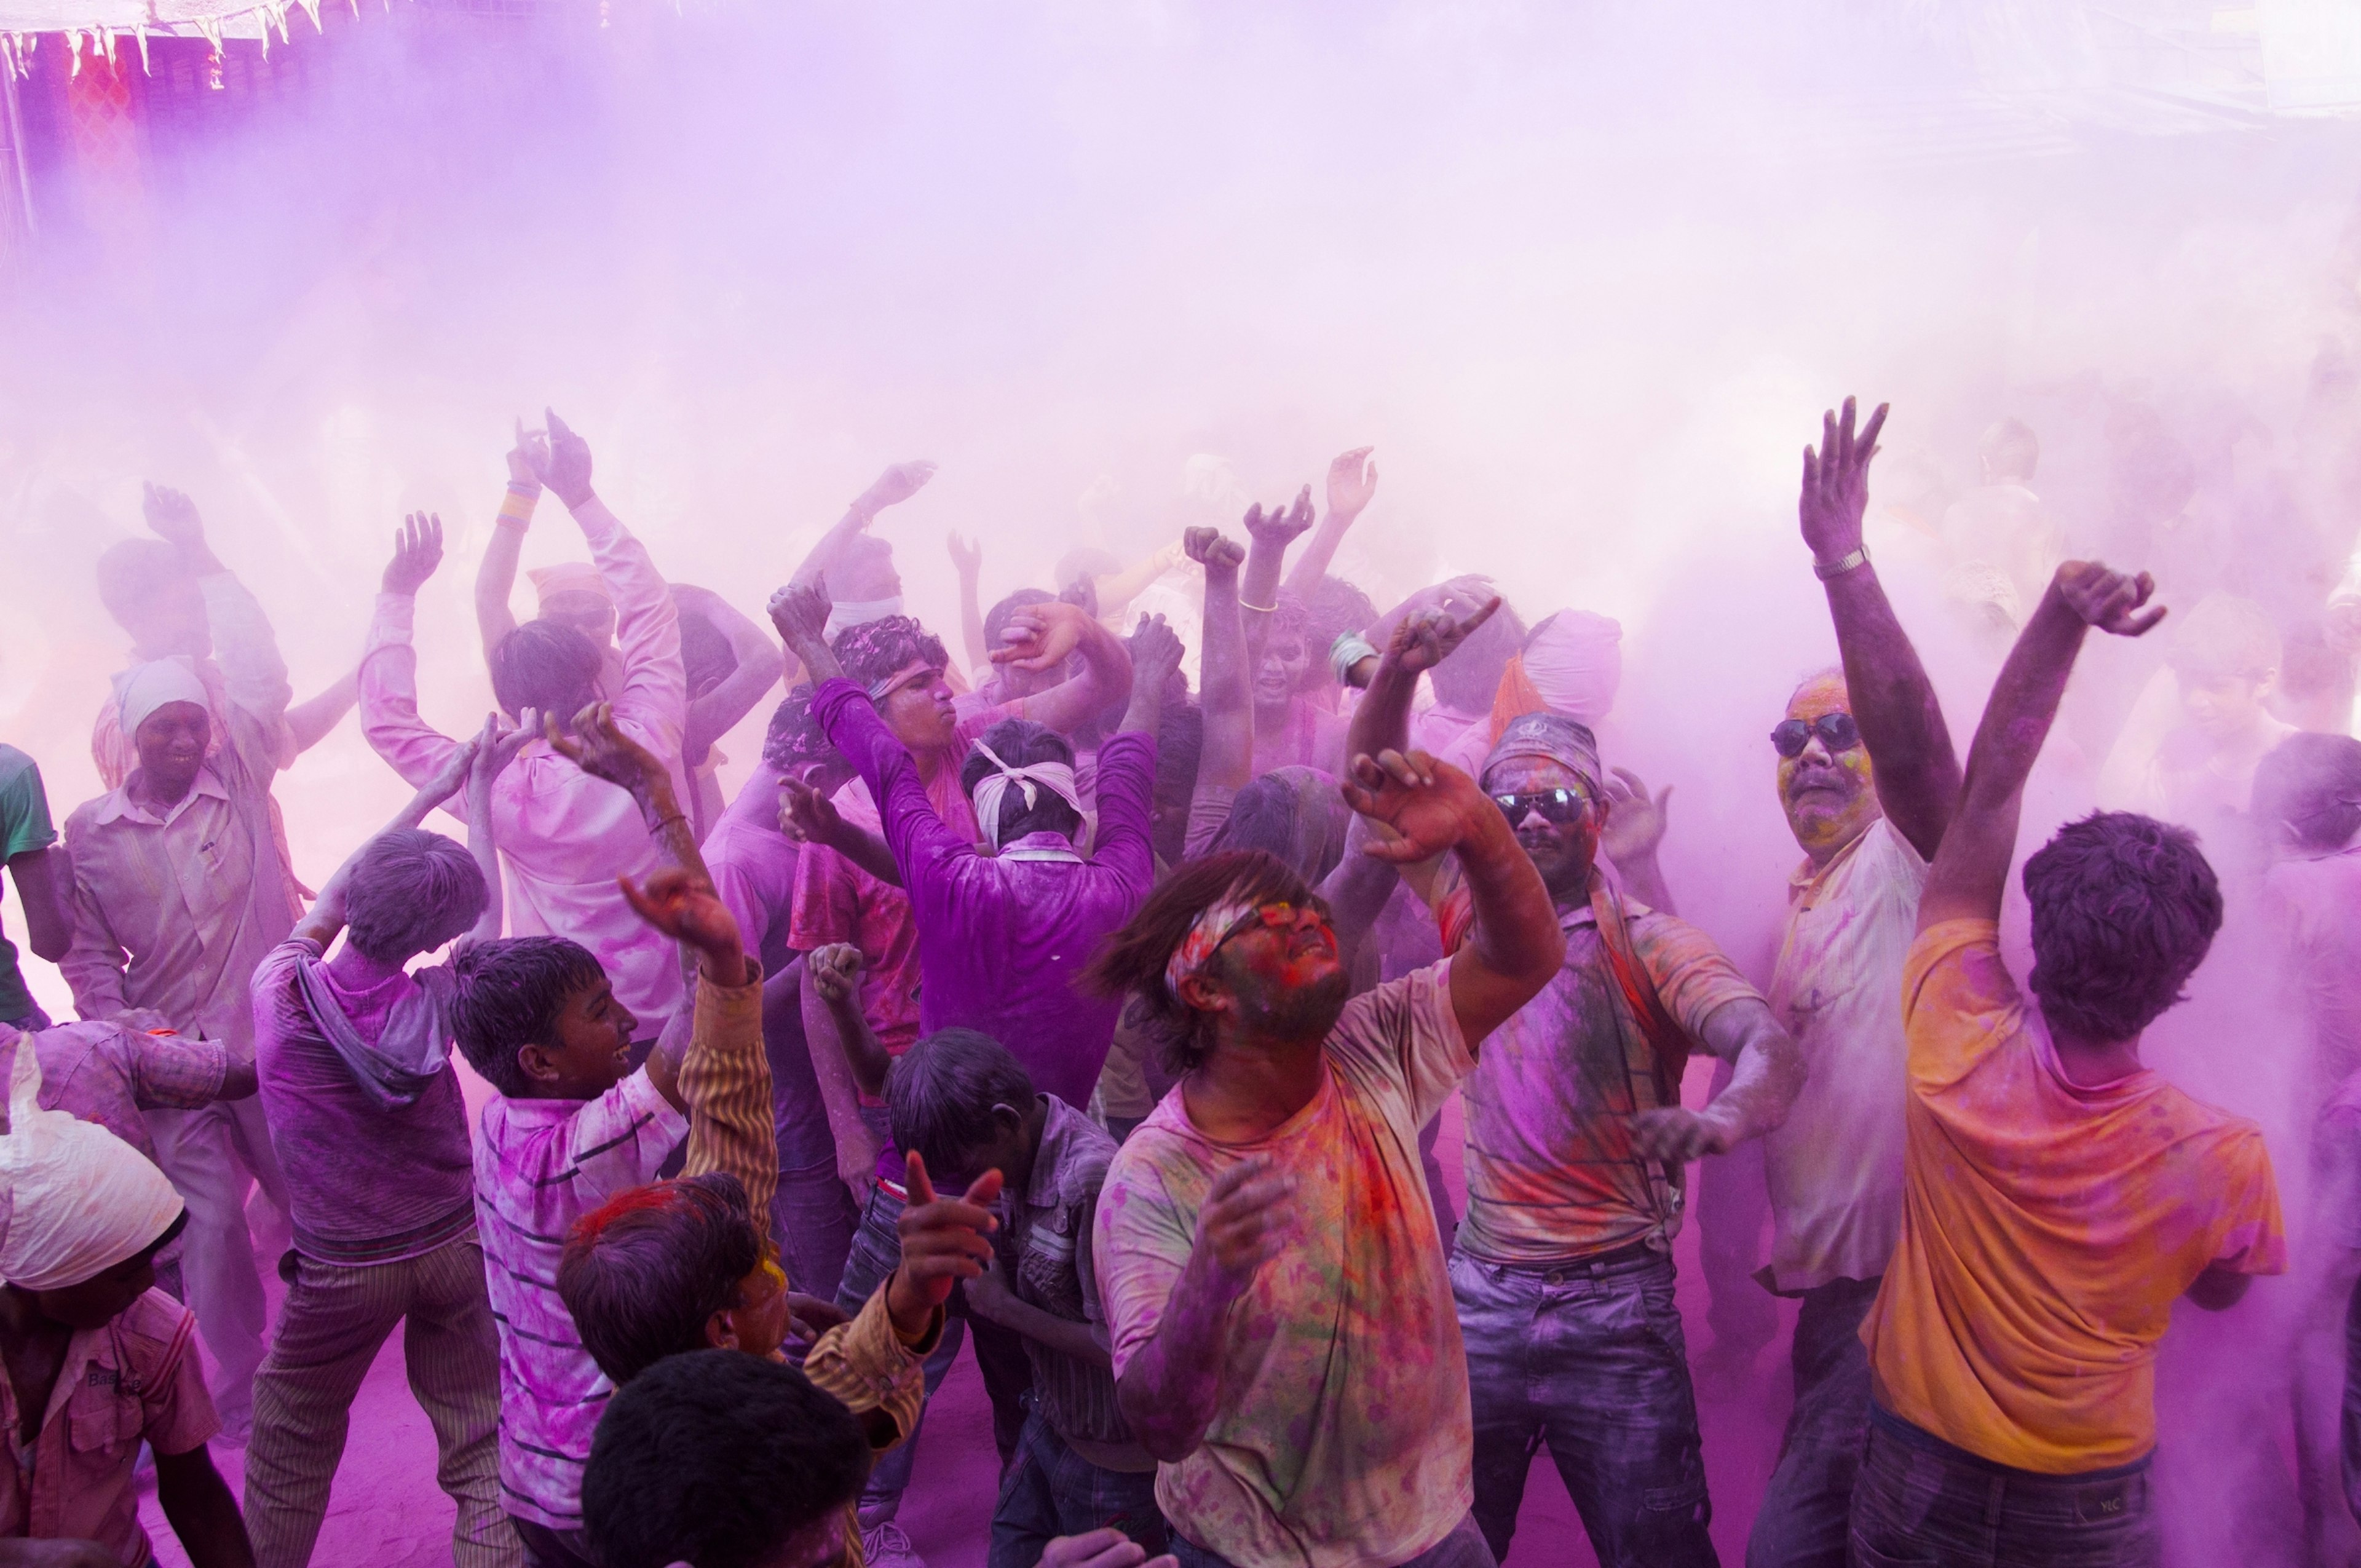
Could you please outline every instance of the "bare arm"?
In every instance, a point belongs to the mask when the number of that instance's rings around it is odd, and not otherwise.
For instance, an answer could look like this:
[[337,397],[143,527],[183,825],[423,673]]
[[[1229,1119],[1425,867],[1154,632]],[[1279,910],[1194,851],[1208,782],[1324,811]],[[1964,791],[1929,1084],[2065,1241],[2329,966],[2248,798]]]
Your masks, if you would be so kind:
[[1199,785],[1242,788],[1252,779],[1253,718],[1249,664],[1238,606],[1238,570],[1246,556],[1242,548],[1213,529],[1191,529],[1184,539],[1184,550],[1205,569],[1201,680],[1203,725]]
[[980,599],[981,546],[954,532],[948,535],[947,547],[958,576],[962,643],[968,666],[981,680],[991,658]]
[[359,696],[359,677],[357,669],[345,674],[313,698],[291,706],[286,711],[285,718],[296,752],[308,751],[324,738],[357,703]]
[[1117,572],[1094,578],[1093,584],[1102,617],[1115,618],[1137,597],[1183,559],[1179,544],[1170,543]]
[[1084,673],[1024,702],[1024,716],[1060,732],[1071,734],[1131,690],[1131,659],[1122,641],[1082,608],[1060,601],[1029,606],[1010,620],[1010,631],[1026,639],[994,653],[995,661],[1035,671],[1052,667],[1076,652],[1084,662]]
[[890,846],[881,835],[845,819],[830,800],[799,780],[784,776],[781,781],[781,829],[796,841],[818,844],[834,850],[871,875],[896,888],[903,885],[902,875]]
[[695,595],[697,604],[729,642],[737,660],[736,668],[709,692],[691,698],[684,740],[684,756],[701,762],[710,747],[745,718],[779,682],[785,662],[777,643],[755,623],[717,595],[698,591]]
[[1368,459],[1373,448],[1366,446],[1343,453],[1331,462],[1326,482],[1326,510],[1286,580],[1285,587],[1299,597],[1308,598],[1328,572],[1342,540],[1373,497],[1378,478],[1376,465]]
[[1941,839],[1920,904],[1917,928],[1922,931],[1949,919],[1998,919],[2021,817],[2025,784],[2049,730],[2071,668],[2090,626],[2129,637],[2142,636],[2164,617],[2162,606],[2148,606],[2154,582],[2145,572],[2133,578],[2094,563],[2070,562],[2061,565],[1999,673],[1971,747],[1958,807]]
[[348,884],[358,862],[375,839],[386,832],[414,828],[466,783],[484,740],[481,735],[458,745],[439,773],[420,787],[412,799],[384,827],[360,842],[334,872],[291,935],[315,942],[324,952],[345,927]]
[[1022,1299],[1012,1289],[996,1258],[983,1277],[970,1282],[966,1291],[969,1308],[991,1321],[1084,1364],[1111,1369],[1112,1354],[1088,1324],[1060,1317]]
[[799,959],[787,973],[796,977],[799,992],[799,1006],[808,1051],[838,1152],[838,1175],[859,1204],[864,1205],[874,1184],[879,1150],[873,1134],[859,1113],[858,1095],[849,1058],[850,1051],[838,1037],[834,1018],[814,986],[801,983],[807,972],[806,959]]
[[789,580],[789,587],[808,587],[833,567],[851,540],[866,531],[880,511],[916,494],[934,476],[935,465],[922,460],[893,464],[862,493],[798,565]]
[[496,648],[516,626],[511,601],[523,542],[543,488],[538,476],[550,461],[545,432],[527,432],[520,418],[516,424],[517,444],[507,455],[510,481],[473,589],[481,648],[488,665]]
[[872,1099],[883,1099],[892,1062],[865,1017],[861,1003],[858,978],[864,965],[860,951],[851,944],[840,943],[818,948],[806,958],[806,975],[811,988],[826,1010],[855,1084]]
[[1728,1151],[1743,1141],[1773,1131],[1784,1123],[1806,1075],[1798,1049],[1763,1000],[1749,997],[1727,1003],[1708,1016],[1698,1040],[1708,1053],[1733,1064],[1733,1078],[1701,1112],[1673,1106],[1642,1113],[1635,1120],[1635,1144],[1644,1157],[1682,1161]]
[[253,1568],[255,1558],[236,1499],[214,1465],[207,1449],[202,1445],[182,1454],[155,1454],[158,1504],[195,1568]]
[[28,946],[37,956],[53,964],[64,959],[73,938],[72,879],[71,861],[61,843],[12,856],[6,862],[26,914]]
[[1250,542],[1240,589],[1240,608],[1246,616],[1250,649],[1259,649],[1267,614],[1275,607],[1287,548],[1313,525],[1309,487],[1304,486],[1291,507],[1282,510],[1274,506],[1267,515],[1259,505],[1251,506],[1243,521]]
[[[1821,574],[1839,646],[1852,712],[1872,761],[1878,799],[1887,817],[1922,856],[1931,860],[1958,804],[1962,775],[1932,683],[1861,545],[1867,495],[1866,473],[1888,410],[1882,404],[1856,437],[1854,400],[1848,398],[1840,415],[1827,413],[1818,453],[1806,448],[1800,511],[1804,537]],[[1847,560],[1858,563],[1843,570],[1832,570]]]

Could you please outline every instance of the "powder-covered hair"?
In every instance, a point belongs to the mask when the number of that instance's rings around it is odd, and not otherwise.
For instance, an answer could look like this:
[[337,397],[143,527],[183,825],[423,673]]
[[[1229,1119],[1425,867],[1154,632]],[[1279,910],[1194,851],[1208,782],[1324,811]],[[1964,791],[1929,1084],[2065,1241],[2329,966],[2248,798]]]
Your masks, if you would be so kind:
[[102,604],[120,627],[137,636],[148,617],[149,600],[162,585],[187,579],[188,566],[178,548],[159,539],[143,538],[124,539],[103,552],[96,561],[97,588]]
[[555,1283],[584,1347],[611,1381],[620,1387],[665,1356],[707,1347],[706,1326],[712,1315],[735,1304],[741,1282],[762,1263],[762,1237],[752,1217],[748,1196],[736,1175],[716,1172],[629,1190],[579,1218],[569,1231],[560,1257]]
[[2288,737],[2263,758],[2257,770],[2252,791],[2252,810],[2255,819],[2305,849],[2329,851],[2345,846],[2361,828],[2361,740],[2346,736],[2306,732]]
[[[1033,720],[1012,718],[1000,720],[985,731],[979,740],[1011,767],[1020,768],[1045,762],[1062,762],[1071,767],[1075,759],[1071,744],[1059,732]],[[1005,846],[1027,833],[1054,830],[1072,839],[1082,828],[1081,816],[1055,793],[1037,784],[1035,803],[1027,808],[1021,786],[1013,786],[1001,797],[997,842]],[[961,789],[972,800],[981,780],[997,771],[980,749],[971,749],[961,766]]]
[[688,692],[692,699],[711,690],[736,672],[740,660],[728,637],[716,626],[700,599],[704,591],[675,587],[673,591],[677,609],[683,665]]
[[1137,995],[1165,1040],[1165,1064],[1176,1076],[1195,1068],[1211,1049],[1214,1019],[1178,999],[1165,983],[1165,970],[1201,913],[1230,894],[1251,903],[1313,901],[1314,892],[1282,859],[1261,850],[1234,850],[1185,862],[1155,889],[1128,923],[1106,939],[1084,972],[1081,983],[1106,996]]
[[379,962],[398,962],[441,947],[470,928],[484,911],[489,894],[481,869],[466,847],[441,834],[414,828],[383,831],[364,847],[346,888],[347,937],[356,950]]
[[[1367,595],[1354,584],[1333,575],[1323,575],[1304,601],[1308,619],[1308,639],[1315,651],[1323,654],[1342,634],[1365,631],[1378,620],[1378,610]],[[1315,661],[1321,667],[1321,684],[1333,685],[1335,678],[1323,655]]]
[[762,753],[765,763],[782,773],[805,765],[841,757],[811,711],[815,687],[807,683],[795,686],[774,709],[768,723]]
[[773,1560],[792,1538],[818,1522],[835,1520],[851,1505],[869,1474],[872,1448],[862,1426],[840,1399],[818,1388],[796,1368],[734,1350],[707,1349],[665,1358],[615,1391],[597,1425],[581,1487],[584,1527],[602,1568],[665,1568],[681,1562],[701,1568],[752,1568]]
[[2258,680],[2279,668],[2282,641],[2273,621],[2258,602],[2218,592],[2202,598],[2169,632],[2164,657],[2178,675],[2205,681],[2236,678]]
[[2023,882],[2031,907],[2035,967],[2027,981],[2049,1024],[2098,1042],[2131,1039],[2182,998],[2182,986],[2204,958],[2223,921],[2223,901],[2216,876],[2189,829],[2132,813],[2097,813],[2065,827],[2024,865]]
[[1996,479],[2027,481],[2036,475],[2039,455],[2039,442],[2031,426],[2014,417],[2004,417],[1984,431],[1978,440],[1978,455],[1989,464],[1993,475]]
[[1037,1091],[1022,1065],[996,1040],[974,1028],[950,1027],[924,1037],[893,1062],[884,1092],[895,1145],[906,1150],[916,1150],[939,1179],[981,1174],[966,1169],[967,1156],[991,1137],[994,1105],[1005,1104],[1024,1115],[1034,1105]]
[[586,635],[573,626],[544,618],[528,621],[515,628],[494,647],[490,662],[495,696],[504,710],[513,716],[531,707],[566,725],[593,698],[602,662],[600,651]]
[[1002,637],[1010,621],[1018,611],[1035,605],[1058,601],[1058,595],[1047,590],[1027,587],[1016,590],[994,604],[984,614],[983,627],[987,650],[996,651],[1003,646]]
[[944,644],[914,618],[895,614],[848,628],[840,634],[831,646],[847,678],[866,689],[918,662],[932,667],[947,667],[949,660]]
[[1505,600],[1499,610],[1429,674],[1438,699],[1461,713],[1488,713],[1510,660],[1521,650],[1528,637],[1527,626]]
[[454,963],[453,1026],[461,1050],[473,1069],[503,1095],[521,1096],[530,1088],[517,1054],[524,1044],[555,1045],[556,1022],[571,994],[605,978],[603,967],[588,948],[563,938],[533,936],[478,942],[462,949]]

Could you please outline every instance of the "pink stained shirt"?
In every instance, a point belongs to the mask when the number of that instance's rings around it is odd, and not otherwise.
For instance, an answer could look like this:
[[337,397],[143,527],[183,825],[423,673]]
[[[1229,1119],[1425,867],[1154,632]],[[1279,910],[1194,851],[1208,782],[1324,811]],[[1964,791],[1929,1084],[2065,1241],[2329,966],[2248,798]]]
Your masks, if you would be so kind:
[[123,1563],[140,1565],[151,1562],[149,1541],[140,1525],[134,1470],[143,1441],[166,1456],[187,1453],[203,1445],[220,1428],[193,1346],[196,1323],[191,1310],[152,1288],[105,1326],[73,1332],[35,1440],[20,1447],[21,1414],[10,1379],[0,1376],[0,1413],[12,1462],[0,1466],[0,1540],[93,1540]]
[[[600,960],[619,999],[640,1018],[640,1038],[653,1038],[685,997],[678,945],[641,921],[615,886],[619,874],[643,880],[664,862],[630,792],[585,773],[541,740],[526,746],[493,785],[493,825],[505,870],[510,935],[554,935],[578,942]],[[620,689],[610,696],[618,728],[666,762],[684,811],[691,797],[679,761],[686,700],[676,609],[644,547],[594,497],[576,514],[618,609],[617,636],[626,671]],[[424,723],[417,711],[412,598],[380,594],[361,672],[360,702],[365,733],[375,751],[413,785],[423,784],[445,764],[457,743]]]
[[0,1070],[13,1061],[16,1051],[31,1043],[42,1076],[38,1104],[105,1128],[152,1162],[158,1157],[142,1110],[152,1109],[197,1110],[218,1098],[230,1063],[227,1048],[218,1041],[129,1030],[107,1022],[78,1022],[27,1034],[0,1024]]

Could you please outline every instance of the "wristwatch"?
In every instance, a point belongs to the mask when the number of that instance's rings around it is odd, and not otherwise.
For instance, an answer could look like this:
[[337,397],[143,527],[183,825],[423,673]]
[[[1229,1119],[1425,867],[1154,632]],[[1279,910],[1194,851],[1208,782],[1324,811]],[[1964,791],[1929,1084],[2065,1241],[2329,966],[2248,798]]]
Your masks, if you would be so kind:
[[1822,562],[1816,559],[1812,566],[1816,576],[1825,582],[1844,575],[1867,564],[1870,558],[1864,547],[1857,547],[1834,562]]

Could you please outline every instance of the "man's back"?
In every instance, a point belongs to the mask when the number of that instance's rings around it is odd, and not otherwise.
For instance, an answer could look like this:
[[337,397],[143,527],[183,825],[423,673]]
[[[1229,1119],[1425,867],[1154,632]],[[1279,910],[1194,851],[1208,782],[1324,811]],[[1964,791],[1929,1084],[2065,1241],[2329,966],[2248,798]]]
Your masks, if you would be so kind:
[[2283,1269],[2285,1251],[2276,1187],[2257,1124],[2196,1102],[2148,1069],[2096,1087],[2072,1083],[2001,960],[1993,922],[1960,918],[1922,931],[1904,972],[1903,1008],[1910,1043],[1906,1205],[1902,1239],[1861,1336],[1870,1347],[1877,1399],[1888,1410],[1960,1449],[2015,1469],[2062,1475],[2105,1469],[2141,1459],[2155,1444],[2152,1362],[2173,1303],[2210,1266],[2248,1274]]

